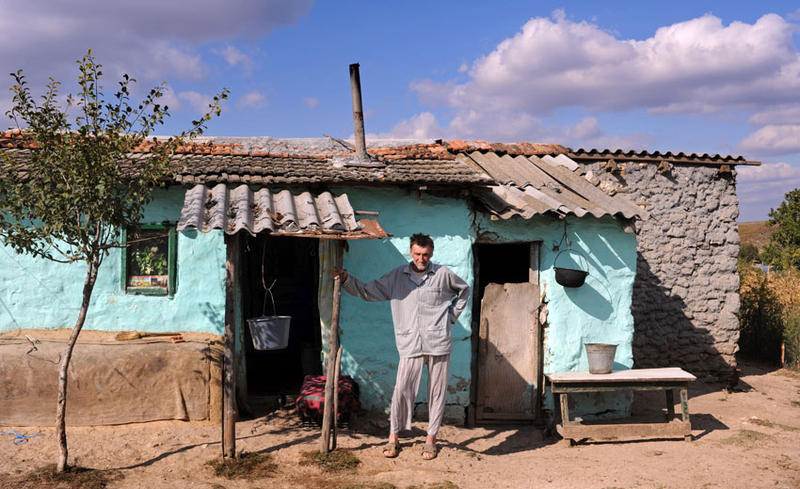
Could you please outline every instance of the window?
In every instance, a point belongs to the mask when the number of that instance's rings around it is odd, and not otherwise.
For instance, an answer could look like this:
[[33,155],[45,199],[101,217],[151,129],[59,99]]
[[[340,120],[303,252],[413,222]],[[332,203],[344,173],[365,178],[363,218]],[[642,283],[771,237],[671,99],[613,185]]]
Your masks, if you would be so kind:
[[130,244],[122,250],[122,289],[128,293],[150,295],[173,295],[175,291],[176,263],[176,232],[174,227],[163,225],[143,225],[136,229],[122,230],[122,241]]

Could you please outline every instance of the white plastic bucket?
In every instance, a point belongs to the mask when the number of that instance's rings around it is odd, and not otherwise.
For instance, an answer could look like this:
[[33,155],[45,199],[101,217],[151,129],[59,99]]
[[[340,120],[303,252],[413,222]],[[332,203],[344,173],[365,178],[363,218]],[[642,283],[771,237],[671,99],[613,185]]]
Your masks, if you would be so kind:
[[612,372],[617,344],[588,343],[584,345],[586,350],[589,364],[589,372],[593,374],[604,374]]
[[247,320],[250,329],[253,345],[256,350],[273,350],[286,348],[288,346],[291,316],[263,316]]

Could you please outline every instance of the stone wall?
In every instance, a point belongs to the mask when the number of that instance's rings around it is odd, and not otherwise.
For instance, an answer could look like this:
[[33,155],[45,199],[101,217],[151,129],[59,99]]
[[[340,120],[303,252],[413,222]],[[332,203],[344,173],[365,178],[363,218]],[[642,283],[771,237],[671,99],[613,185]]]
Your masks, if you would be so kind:
[[650,214],[649,219],[636,223],[638,256],[632,308],[635,324],[633,350],[635,368],[678,366],[707,381],[731,382],[735,378],[737,342],[739,335],[739,279],[736,268],[740,241],[736,221],[739,212],[735,186],[735,173],[720,173],[719,166],[673,164],[667,172],[661,172],[654,163],[619,163],[617,171],[607,171],[600,162],[588,166],[601,181],[602,187],[628,193],[631,199],[644,206]]

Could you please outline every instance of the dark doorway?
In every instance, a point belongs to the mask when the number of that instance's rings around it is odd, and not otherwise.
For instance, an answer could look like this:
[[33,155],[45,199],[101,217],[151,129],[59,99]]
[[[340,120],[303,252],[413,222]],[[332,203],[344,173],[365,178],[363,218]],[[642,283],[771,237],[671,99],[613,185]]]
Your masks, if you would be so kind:
[[476,297],[480,300],[483,296],[486,285],[490,283],[524,283],[530,281],[531,249],[532,244],[528,242],[522,243],[506,243],[500,244],[478,243],[476,253],[478,276],[478,288]]
[[538,320],[539,301],[538,262],[539,242],[516,243],[476,243],[474,250],[476,294],[473,303],[473,321],[472,407],[469,423],[487,423],[533,421],[540,419],[541,354],[541,330]]
[[[245,237],[242,265],[243,287],[242,300],[244,319],[274,314],[292,316],[288,347],[280,350],[255,350],[249,329],[245,323],[245,342],[244,348],[249,396],[293,395],[299,393],[304,375],[321,373],[320,355],[321,345],[320,323],[317,304],[318,288],[318,240],[309,238],[263,236]],[[274,299],[275,311],[269,294],[265,292],[265,287],[270,288]]]

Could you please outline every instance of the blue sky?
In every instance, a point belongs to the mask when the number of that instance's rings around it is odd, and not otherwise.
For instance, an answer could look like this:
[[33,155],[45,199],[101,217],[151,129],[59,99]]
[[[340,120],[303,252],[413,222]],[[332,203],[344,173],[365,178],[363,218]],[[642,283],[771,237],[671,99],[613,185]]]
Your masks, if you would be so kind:
[[[555,142],[572,147],[721,153],[741,155],[765,163],[760,167],[739,169],[740,221],[762,220],[790,189],[800,187],[800,10],[796,2],[529,2],[379,2],[287,0],[196,0],[190,3],[149,0],[122,3],[96,0],[0,2],[0,67],[7,73],[22,68],[35,88],[51,76],[68,83],[76,78],[75,61],[91,47],[105,68],[110,88],[123,71],[137,78],[141,90],[166,81],[172,118],[159,133],[179,132],[223,86],[232,92],[222,117],[211,122],[208,135],[241,136],[318,137],[324,134],[346,138],[352,134],[348,64],[360,62],[367,133],[383,137]],[[0,82],[0,111],[4,113],[10,105],[10,77]],[[12,124],[0,115],[3,127]]]

